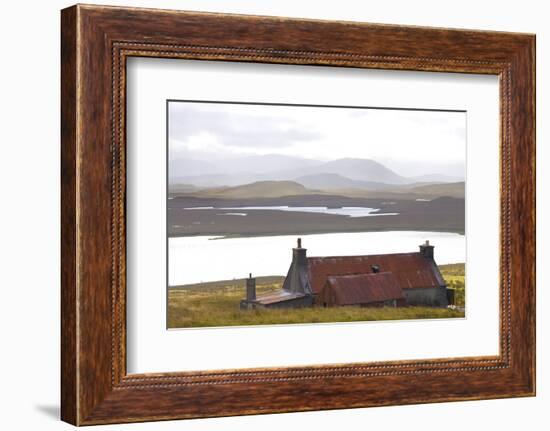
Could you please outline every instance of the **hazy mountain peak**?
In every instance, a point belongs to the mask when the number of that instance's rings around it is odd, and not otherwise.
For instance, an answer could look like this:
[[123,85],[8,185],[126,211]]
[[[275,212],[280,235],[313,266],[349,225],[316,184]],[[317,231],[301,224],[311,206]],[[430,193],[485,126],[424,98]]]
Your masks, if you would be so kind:
[[346,177],[353,180],[367,181],[371,181],[390,184],[402,184],[408,182],[406,178],[399,175],[378,162],[371,159],[351,158],[343,158],[328,162],[318,167],[321,171],[328,173],[335,173]]

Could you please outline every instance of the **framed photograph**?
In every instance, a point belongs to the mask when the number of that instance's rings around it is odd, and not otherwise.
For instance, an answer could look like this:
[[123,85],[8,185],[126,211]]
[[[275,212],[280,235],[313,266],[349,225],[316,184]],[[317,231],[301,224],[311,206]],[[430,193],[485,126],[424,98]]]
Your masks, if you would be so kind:
[[535,395],[535,36],[523,34],[81,5],[62,10],[62,420],[82,425],[528,396]]
[[[362,107],[170,100],[168,104],[168,193],[167,197],[168,263],[168,328],[204,327],[465,317],[465,213],[466,111]],[[380,159],[399,167],[395,171],[386,167]],[[437,263],[434,252],[436,242],[438,246]],[[212,267],[212,261],[227,262]]]

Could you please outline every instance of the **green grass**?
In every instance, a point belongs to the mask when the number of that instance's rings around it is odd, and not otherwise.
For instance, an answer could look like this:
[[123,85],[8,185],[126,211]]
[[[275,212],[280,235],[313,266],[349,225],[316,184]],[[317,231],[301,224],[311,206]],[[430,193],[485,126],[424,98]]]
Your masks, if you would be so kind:
[[442,274],[449,288],[453,288],[455,291],[455,305],[461,307],[465,307],[465,263],[458,263],[456,264],[440,265],[439,267]]
[[[388,307],[380,308],[350,307],[279,309],[239,310],[239,302],[245,296],[244,280],[231,280],[185,286],[181,288],[170,288],[168,295],[168,328],[229,326],[242,326],[272,324],[315,323],[419,319],[464,317],[464,311],[427,307]],[[440,266],[442,274],[449,285],[456,289],[457,305],[464,306],[464,263]],[[257,295],[278,289],[282,286],[283,277],[257,277]]]

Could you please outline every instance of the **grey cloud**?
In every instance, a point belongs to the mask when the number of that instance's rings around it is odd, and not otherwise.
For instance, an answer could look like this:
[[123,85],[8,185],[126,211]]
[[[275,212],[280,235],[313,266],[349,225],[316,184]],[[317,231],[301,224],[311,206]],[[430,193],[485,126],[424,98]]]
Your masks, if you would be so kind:
[[[310,130],[305,130],[291,117],[251,115],[230,108],[236,105],[208,104],[201,104],[199,108],[196,103],[176,102],[171,102],[169,114],[170,122],[170,138],[184,142],[187,138],[206,131],[216,136],[227,147],[255,147],[278,148],[290,146],[297,141],[313,141],[321,138],[320,134]],[[259,105],[258,110],[263,109]]]

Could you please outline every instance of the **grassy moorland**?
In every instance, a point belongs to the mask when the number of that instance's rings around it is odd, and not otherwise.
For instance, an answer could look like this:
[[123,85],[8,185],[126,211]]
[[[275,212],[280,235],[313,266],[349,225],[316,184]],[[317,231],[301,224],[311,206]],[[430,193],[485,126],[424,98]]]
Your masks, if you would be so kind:
[[455,305],[464,308],[465,306],[465,263],[455,263],[457,264],[440,265],[439,267],[442,274],[449,288],[453,288],[455,291]]
[[[231,280],[170,288],[168,292],[168,328],[203,327],[238,326],[272,324],[319,323],[388,320],[396,320],[464,317],[464,311],[426,307],[371,308],[351,307],[285,309],[239,310],[239,302],[244,296],[244,280]],[[456,289],[457,306],[464,307],[464,264],[440,265],[441,271],[449,286]],[[257,277],[257,293],[261,294],[281,288],[283,277]]]

